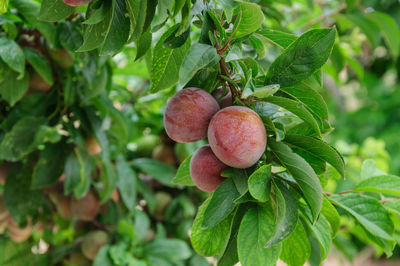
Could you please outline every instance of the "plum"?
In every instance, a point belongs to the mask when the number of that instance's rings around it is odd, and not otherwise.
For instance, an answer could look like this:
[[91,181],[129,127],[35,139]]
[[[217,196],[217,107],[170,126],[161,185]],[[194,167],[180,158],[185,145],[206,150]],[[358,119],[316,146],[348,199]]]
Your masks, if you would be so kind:
[[175,141],[184,143],[193,142],[205,138],[207,135],[207,127],[213,115],[219,110],[219,106],[215,99],[207,92],[198,88],[186,88],[175,94],[169,101],[166,108],[164,118],[164,123],[165,129],[169,137]]
[[47,92],[53,87],[48,83],[34,70],[30,70],[29,73],[30,76],[29,83],[28,93],[43,92]]
[[217,188],[219,184],[225,180],[220,174],[228,167],[216,157],[210,147],[210,145],[205,145],[197,150],[192,157],[190,164],[190,174],[195,185],[201,190],[207,192],[213,192]]
[[67,5],[76,7],[77,6],[81,6],[86,4],[90,2],[92,0],[61,0]]
[[175,152],[174,154],[174,149],[170,146],[164,145],[166,144],[163,144],[159,145],[153,150],[152,157],[155,161],[156,160],[172,166],[175,166],[177,162],[176,161]]
[[81,244],[81,249],[84,256],[89,259],[92,260],[95,258],[100,248],[108,243],[108,235],[104,231],[96,230],[97,231],[92,231],[85,235]]
[[211,121],[208,130],[208,139],[212,150],[218,159],[229,166],[237,168],[246,168],[251,166],[257,162],[265,151],[267,141],[265,128],[261,119],[254,111],[249,108],[240,106],[232,106],[223,109],[216,114]]
[[59,192],[52,191],[49,193],[49,197],[56,207],[57,213],[64,219],[69,220],[72,218],[71,207],[71,202],[70,197],[64,195]]
[[213,96],[217,101],[218,102],[221,109],[224,108],[231,106],[232,106],[233,102],[232,94],[229,88],[225,88],[225,89],[221,86],[214,90],[212,94]]
[[101,153],[102,149],[101,147],[95,138],[91,137],[87,137],[89,138],[86,138],[86,143],[89,155],[96,155],[100,153]]
[[19,225],[15,223],[14,219],[10,216],[8,220],[8,232],[10,237],[14,242],[19,243],[26,241],[31,235],[32,233],[32,226],[30,220],[28,223],[24,228],[19,227]]
[[80,199],[77,199],[73,197],[71,199],[71,209],[72,215],[83,221],[91,221],[95,218],[99,211],[99,200],[95,193],[91,191],[89,191],[85,196]]
[[51,49],[50,48],[49,53],[51,57],[60,67],[65,69],[69,68],[73,66],[74,60],[67,50],[65,49]]

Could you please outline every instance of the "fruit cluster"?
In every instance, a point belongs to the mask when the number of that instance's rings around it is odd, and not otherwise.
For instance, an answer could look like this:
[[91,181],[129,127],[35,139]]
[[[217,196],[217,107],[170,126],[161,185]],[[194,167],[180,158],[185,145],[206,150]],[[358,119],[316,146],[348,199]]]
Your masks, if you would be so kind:
[[187,88],[180,91],[173,96],[167,104],[164,117],[164,123],[165,129],[169,137],[175,141],[184,143],[197,141],[207,137],[209,144],[198,149],[194,154],[190,163],[190,171],[194,184],[200,189],[207,192],[213,192],[224,179],[220,174],[229,167],[240,168],[247,168],[255,164],[260,158],[264,152],[267,140],[266,133],[262,120],[254,111],[249,108],[241,106],[232,106],[232,96],[230,92],[224,94],[224,90],[221,86],[213,93],[214,97],[204,90],[197,88]]

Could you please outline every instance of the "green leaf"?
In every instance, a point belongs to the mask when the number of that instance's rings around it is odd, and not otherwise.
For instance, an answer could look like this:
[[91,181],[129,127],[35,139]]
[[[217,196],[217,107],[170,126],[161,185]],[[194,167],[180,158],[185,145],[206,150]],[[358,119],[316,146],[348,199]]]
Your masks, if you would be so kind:
[[42,192],[39,190],[30,190],[31,182],[32,166],[28,163],[24,165],[18,164],[14,164],[7,176],[5,185],[4,190],[4,202],[8,210],[16,222],[17,223],[22,223],[26,222],[29,216],[35,215],[38,209],[43,203]]
[[0,159],[10,161],[18,161],[31,152],[36,149],[35,143],[34,142],[36,133],[41,125],[45,123],[45,119],[42,117],[32,117],[26,116],[21,119],[12,127],[11,131],[7,132],[4,137],[0,144]]
[[54,22],[61,20],[68,17],[70,15],[75,11],[75,8],[65,4],[63,1],[57,0],[43,0],[41,4],[41,6],[38,17],[39,20]]
[[148,50],[149,48],[150,50],[152,39],[152,33],[149,31],[145,31],[147,32],[143,33],[136,43],[137,51],[136,55],[135,60],[137,60],[144,56]]
[[319,139],[313,137],[297,135],[286,135],[284,141],[289,144],[289,146],[299,149],[308,153],[316,157],[329,163],[340,173],[343,178],[345,174],[345,164],[344,160],[338,151],[331,146],[327,143]]
[[100,198],[100,204],[103,204],[108,200],[115,189],[117,184],[117,176],[113,165],[110,161],[106,160],[105,160],[101,162],[101,168],[100,179],[101,185],[100,187],[99,185],[97,190],[99,194]]
[[174,178],[171,182],[171,183],[181,185],[190,186],[194,186],[194,184],[192,179],[190,175],[190,165],[191,157],[193,156],[189,156],[181,163]]
[[367,231],[378,238],[382,238],[386,240],[393,240],[392,236],[394,229],[392,221],[388,213],[382,205],[378,200],[367,196],[356,193],[348,193],[346,194],[329,196],[329,200],[334,204],[344,209],[356,219],[363,227]]
[[[275,187],[277,192],[282,195],[276,199],[279,200],[283,200],[284,210],[283,209],[284,214],[281,223],[278,224],[277,231],[274,237],[268,244],[268,246],[278,243],[290,236],[290,235],[295,229],[298,219],[298,208],[296,200],[292,196],[290,191],[281,183],[277,183]],[[280,217],[280,214],[276,215]],[[280,211],[278,207],[278,212]],[[279,207],[279,202],[278,205]]]
[[86,194],[89,189],[91,180],[91,174],[93,166],[92,162],[92,158],[85,151],[75,148],[66,159],[64,170],[65,176],[64,186],[64,190],[65,194],[73,193],[76,198],[81,198]]
[[216,2],[220,4],[220,5],[223,9],[225,13],[227,20],[227,21],[231,21],[231,20],[233,13],[234,10],[237,4],[234,0],[216,0]]
[[318,136],[321,136],[321,132],[319,126],[317,122],[313,116],[304,105],[303,103],[283,97],[277,96],[270,96],[266,98],[263,98],[263,101],[268,102],[281,107],[289,111],[297,116],[309,125],[314,131]]
[[175,239],[168,239],[156,239],[152,242],[146,245],[144,249],[145,256],[148,256],[167,259],[173,261],[184,260],[190,257],[192,252],[187,244],[183,240]]
[[206,210],[205,210],[203,219],[202,228],[205,229],[210,228],[218,224],[224,220],[233,211],[236,205],[233,201],[241,195],[237,189],[233,180],[233,178],[229,178],[222,183],[218,187],[213,193],[210,202],[207,206]]
[[3,13],[7,12],[9,1],[7,0],[3,1],[0,3],[0,14],[5,14]]
[[163,44],[166,38],[179,27],[179,23],[169,29],[161,38],[156,45],[153,52],[152,64],[151,71],[150,75],[151,85],[150,91],[153,93],[161,90],[169,88],[177,83],[179,79],[179,70],[187,52],[190,47],[190,38],[188,38],[185,44],[178,48],[172,49],[166,48]]
[[383,175],[379,176],[376,176],[365,179],[358,184],[356,186],[354,190],[355,191],[366,192],[370,192],[381,193],[396,196],[400,196],[400,177],[391,175]]
[[38,29],[42,33],[45,38],[51,45],[56,46],[56,28],[54,24],[49,22],[46,22],[38,20],[38,15],[40,10],[40,6],[38,2],[29,0],[13,0],[12,3],[13,7],[17,9],[18,11],[32,27]]
[[53,85],[54,81],[53,75],[50,64],[46,58],[46,57],[39,53],[35,50],[31,48],[27,47],[24,47],[24,53],[26,58],[29,63],[35,70],[48,84]]
[[319,92],[315,90],[303,82],[299,82],[295,87],[291,87],[281,88],[281,90],[288,94],[297,99],[308,107],[310,111],[322,120],[328,120],[328,108],[325,101]]
[[259,29],[255,34],[260,36],[260,35],[265,38],[271,43],[280,48],[283,49],[287,48],[288,46],[298,38],[297,36],[289,33],[279,31],[270,29]]
[[281,163],[293,177],[296,181],[303,194],[304,198],[310,207],[311,209],[313,219],[315,222],[319,214],[322,206],[323,196],[321,185],[319,180],[313,169],[311,167],[303,158],[296,154],[286,145],[280,142],[270,141],[269,144],[273,153]]
[[196,73],[200,69],[213,66],[219,62],[220,58],[215,48],[215,47],[206,44],[194,43],[190,48],[180,68],[179,73],[179,83],[184,86]]
[[9,38],[5,37],[0,37],[0,58],[12,69],[19,73],[20,73],[18,79],[22,78],[24,76],[25,68],[25,56],[22,49],[21,48],[15,41]]
[[224,251],[219,255],[217,266],[230,266],[235,265],[239,260],[237,247],[238,241],[238,234],[241,222],[249,207],[248,205],[242,204],[238,206],[238,207],[235,213],[231,224],[230,231],[229,235],[230,235],[228,242],[226,243]]
[[37,189],[45,187],[50,186],[56,183],[62,174],[64,170],[64,166],[66,158],[66,146],[62,143],[58,143],[54,144],[48,144],[44,150],[40,153],[38,161],[34,168],[31,184],[31,189]]
[[327,219],[322,215],[321,214],[316,222],[317,223],[311,224],[309,220],[304,218],[303,216],[303,222],[305,225],[314,235],[319,244],[320,248],[321,257],[321,261],[325,259],[328,256],[330,248],[332,244],[332,239],[330,229],[330,225]]
[[361,181],[375,176],[386,175],[386,173],[380,170],[376,167],[376,162],[372,159],[368,159],[363,162],[360,175]]
[[109,255],[110,246],[109,245],[105,245],[101,247],[96,255],[95,260],[94,258],[93,265],[96,266],[111,266],[113,265],[113,261],[111,259]]
[[259,5],[255,3],[243,2],[238,2],[234,12],[235,16],[241,12],[240,21],[237,27],[236,33],[233,38],[239,38],[249,34],[255,31],[260,28],[264,20],[264,15]]
[[395,58],[399,57],[400,49],[400,32],[397,24],[395,20],[390,16],[384,13],[376,11],[375,11],[368,14],[378,26],[381,30],[386,41],[391,51]]
[[273,62],[269,68],[265,82],[266,85],[271,84],[280,84],[281,87],[287,87],[295,84],[309,77],[327,61],[331,52],[334,43],[336,32],[335,28],[330,29],[320,29],[310,30],[301,36],[285,49],[281,55]]
[[61,45],[65,48],[70,51],[74,51],[78,49],[82,44],[83,43],[83,39],[82,35],[75,25],[73,23],[67,22],[62,22],[57,25],[58,34],[58,39]]
[[19,78],[19,74],[6,65],[1,59],[0,61],[0,93],[1,97],[5,100],[12,106],[22,98],[28,89],[29,83],[29,76],[27,71],[21,80]]
[[[104,2],[104,8],[107,12],[103,20],[96,24],[91,25],[87,25],[84,35],[84,41],[81,47],[76,51],[81,52],[95,49],[99,47],[100,55],[113,55],[120,50],[127,41],[129,36],[130,22],[129,18],[126,16],[127,10],[127,6],[126,1],[120,0],[113,1],[108,1]],[[90,18],[90,12],[98,11],[96,9],[90,9],[93,7],[89,5],[89,9],[88,13]]]
[[113,55],[122,49],[124,45],[128,40],[129,36],[130,22],[129,18],[126,15],[127,11],[126,0],[115,0],[111,3],[113,3],[112,12],[109,25],[105,33],[104,32],[100,33],[104,36],[104,41],[100,48],[100,55]]
[[175,176],[176,172],[175,168],[171,166],[161,162],[146,158],[140,158],[132,161],[132,165],[136,168],[145,173],[149,175],[164,185],[168,186],[172,186],[171,183],[172,180]]
[[247,95],[244,93],[243,92],[242,97],[254,96],[260,98],[265,98],[270,96],[277,92],[280,89],[279,84],[272,84],[274,85],[269,85],[258,88],[255,88],[253,92],[251,94]]
[[384,207],[397,214],[398,215],[400,215],[400,200],[395,199],[397,200],[386,202],[384,205]]
[[105,17],[107,13],[107,11],[105,8],[105,7],[104,3],[101,3],[99,7],[95,6],[91,6],[92,10],[90,13],[90,17],[89,15],[84,22],[81,23],[83,24],[87,24],[91,25],[96,24],[102,21]]
[[311,247],[309,242],[307,236],[306,232],[302,223],[299,219],[296,226],[292,234],[286,239],[282,243],[282,251],[279,258],[290,266],[303,266],[309,257],[311,253]]
[[340,217],[336,209],[330,202],[327,198],[328,197],[324,196],[323,203],[322,207],[321,212],[328,221],[330,225],[332,233],[332,237],[333,239],[336,235],[340,227]]
[[351,13],[346,14],[346,19],[347,19],[351,20],[354,24],[356,26],[360,28],[364,33],[368,39],[370,43],[374,49],[377,45],[380,38],[380,30],[379,28],[374,21],[367,17],[364,13],[357,9],[356,9]]
[[230,228],[231,221],[233,216],[231,215],[227,217],[221,222],[215,226],[207,229],[203,229],[202,226],[204,218],[204,214],[206,210],[210,203],[210,198],[208,198],[199,208],[195,219],[193,223],[191,235],[191,241],[192,245],[196,252],[204,256],[211,256],[215,255],[220,254],[224,247],[227,239]]
[[[85,31],[83,37],[83,43],[76,52],[83,52],[92,50],[98,48],[104,41],[112,19],[113,14],[113,10],[115,7],[115,1],[104,1],[104,7],[107,11],[107,13],[103,20],[96,24],[86,26]],[[91,7],[89,6],[88,11],[88,15],[90,18]]]
[[177,36],[175,35],[179,30],[179,28],[176,29],[174,33],[173,31],[170,36],[164,41],[164,46],[167,48],[173,49],[178,48],[184,44],[189,36],[190,36],[190,27],[188,27],[188,29],[184,32],[181,34]]
[[264,206],[258,205],[249,209],[243,219],[240,226],[238,236],[238,253],[240,262],[244,266],[275,265],[278,259],[281,249],[281,243],[276,244],[266,248],[263,246],[273,237],[275,224],[274,214],[270,206]]
[[271,166],[270,164],[268,165],[264,165],[262,166],[251,174],[248,180],[248,185],[250,194],[257,200],[262,202],[266,202],[269,198],[271,186]]
[[136,189],[136,181],[137,177],[136,174],[121,156],[117,161],[116,169],[117,171],[118,181],[117,186],[121,195],[122,200],[129,211],[133,211],[136,205],[136,194],[137,196]]

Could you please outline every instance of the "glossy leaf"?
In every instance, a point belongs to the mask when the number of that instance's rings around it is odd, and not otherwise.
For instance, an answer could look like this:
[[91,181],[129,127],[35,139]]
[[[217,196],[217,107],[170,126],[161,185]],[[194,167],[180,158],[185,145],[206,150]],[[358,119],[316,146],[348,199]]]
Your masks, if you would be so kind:
[[3,36],[1,37],[0,38],[0,58],[12,69],[20,74],[18,78],[19,79],[24,76],[25,68],[25,56],[23,51],[19,45],[13,40],[9,38]]
[[24,95],[27,92],[29,84],[29,76],[27,71],[21,80],[18,73],[14,71],[9,67],[0,59],[0,94],[2,98],[8,102],[11,107],[16,104]]
[[307,260],[311,253],[311,249],[310,244],[308,240],[306,232],[303,225],[301,221],[299,220],[296,225],[295,229],[291,235],[286,239],[282,243],[282,251],[280,255],[280,259],[281,259],[290,266],[303,266]]
[[63,19],[66,18],[74,12],[75,8],[65,4],[63,1],[57,0],[43,0],[41,4],[40,13],[39,11],[38,19],[44,21],[55,22]]
[[391,175],[379,175],[381,176],[376,176],[365,179],[356,185],[354,191],[370,192],[381,193],[396,196],[400,196],[400,177]]
[[269,68],[265,82],[265,84],[280,84],[281,87],[287,87],[295,84],[309,77],[327,61],[331,52],[334,43],[336,32],[335,28],[330,29],[319,29],[311,30],[301,36],[285,49],[281,55],[273,62]]
[[193,223],[191,235],[191,242],[194,249],[200,254],[204,256],[211,256],[216,255],[220,253],[224,247],[227,239],[230,228],[230,224],[232,219],[232,215],[226,217],[223,221],[216,225],[210,228],[204,229],[202,226],[204,219],[204,214],[206,210],[210,203],[210,198],[208,198],[199,208],[195,219]]
[[190,186],[194,186],[194,184],[192,179],[190,175],[190,165],[191,157],[193,156],[189,156],[181,163],[174,178],[171,182],[171,183],[181,185]]
[[210,228],[218,224],[231,214],[236,205],[233,201],[241,195],[237,189],[233,180],[233,178],[229,178],[222,183],[218,187],[213,193],[210,202],[204,212],[204,215],[202,223],[202,228],[205,229]]
[[295,135],[286,135],[284,141],[289,144],[290,147],[296,148],[311,154],[316,157],[329,163],[344,177],[345,173],[345,164],[344,160],[338,151],[331,146],[327,143],[319,139],[307,136]]
[[237,14],[241,13],[240,20],[237,27],[235,38],[239,38],[249,34],[255,31],[260,28],[264,20],[264,15],[259,5],[255,3],[243,2],[238,2],[233,14]]
[[179,83],[184,86],[196,73],[200,69],[213,66],[219,62],[220,57],[214,47],[206,44],[196,43],[191,46],[180,68],[179,73]]
[[268,244],[268,246],[278,243],[284,240],[292,234],[295,229],[298,219],[298,208],[296,200],[293,197],[290,191],[281,183],[276,183],[278,184],[274,187],[282,194],[282,198],[284,202],[284,215],[282,220],[280,224],[278,224],[277,231],[274,237]]
[[275,265],[278,259],[281,249],[281,243],[276,244],[266,248],[263,246],[273,237],[275,221],[273,212],[270,206],[264,206],[258,205],[249,209],[243,219],[240,226],[238,236],[238,253],[240,262],[244,266],[248,266],[271,265]]
[[296,154],[286,145],[282,143],[278,142],[272,142],[272,144],[270,140],[269,145],[273,153],[279,161],[295,179],[301,190],[304,198],[310,207],[312,212],[312,216],[314,221],[316,220],[318,216],[321,209],[322,205],[323,198],[321,185],[319,180],[313,169],[311,167],[303,158]]
[[292,87],[281,88],[281,90],[285,92],[294,97],[307,106],[311,112],[321,119],[324,120],[328,120],[328,109],[327,105],[325,101],[318,91],[314,90],[314,89],[303,82],[296,84],[296,86]]
[[271,43],[280,48],[283,49],[287,48],[290,44],[298,38],[297,36],[292,34],[280,31],[269,29],[260,29],[254,34],[260,35],[265,38]]
[[249,191],[252,196],[259,201],[264,202],[268,200],[270,192],[271,186],[271,165],[263,165],[258,169],[251,174],[248,180]]
[[263,98],[263,101],[279,106],[291,112],[296,115],[305,122],[310,125],[310,126],[318,136],[321,136],[321,134],[319,126],[316,120],[304,105],[303,103],[283,97],[277,96],[269,96],[271,97]]
[[187,52],[190,46],[190,39],[187,40],[185,44],[178,48],[172,49],[167,48],[162,44],[165,40],[171,33],[175,31],[179,24],[178,24],[171,28],[165,33],[163,35],[156,45],[153,52],[153,57],[151,65],[151,86],[150,88],[151,92],[155,92],[174,86],[178,82],[179,78],[179,70]]
[[388,213],[379,201],[373,198],[363,195],[356,193],[347,193],[349,194],[336,195],[330,196],[329,199],[332,203],[344,209],[358,221],[363,227],[367,231],[378,238],[382,238],[388,240],[392,240],[392,234],[394,229],[393,224]]
[[336,209],[330,202],[326,196],[324,196],[323,203],[322,207],[321,212],[328,221],[330,224],[332,234],[332,238],[334,238],[336,235],[340,227],[340,217]]

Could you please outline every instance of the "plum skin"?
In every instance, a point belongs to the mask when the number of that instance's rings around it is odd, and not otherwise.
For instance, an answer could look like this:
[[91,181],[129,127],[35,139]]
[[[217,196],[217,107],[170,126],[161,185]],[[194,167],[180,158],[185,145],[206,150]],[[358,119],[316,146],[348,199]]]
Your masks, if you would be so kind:
[[209,145],[205,145],[197,150],[193,155],[190,162],[190,174],[195,185],[201,190],[205,192],[213,192],[218,186],[221,183],[226,179],[221,176],[221,173],[229,167],[219,160],[214,154]]
[[63,2],[67,5],[76,7],[77,6],[81,6],[86,4],[90,2],[92,0],[63,0]]
[[265,128],[261,119],[254,111],[249,108],[241,106],[233,106],[222,109],[211,120],[208,130],[208,139],[211,148],[217,158],[227,165],[236,168],[248,168],[257,162],[265,151],[267,141]]
[[97,215],[99,211],[99,201],[96,195],[91,191],[89,191],[85,196],[80,199],[76,199],[73,197],[71,198],[71,202],[70,204],[72,215],[83,221],[92,221]]
[[232,94],[229,88],[225,88],[225,91],[224,88],[221,86],[220,86],[212,92],[213,97],[217,100],[221,109],[224,108],[228,107],[233,105],[233,101]]
[[169,101],[166,108],[164,116],[164,124],[166,132],[171,139],[177,142],[187,143],[203,139],[207,136],[207,129],[212,116],[220,109],[218,104],[214,98],[207,92],[198,88],[186,88],[175,94]]

